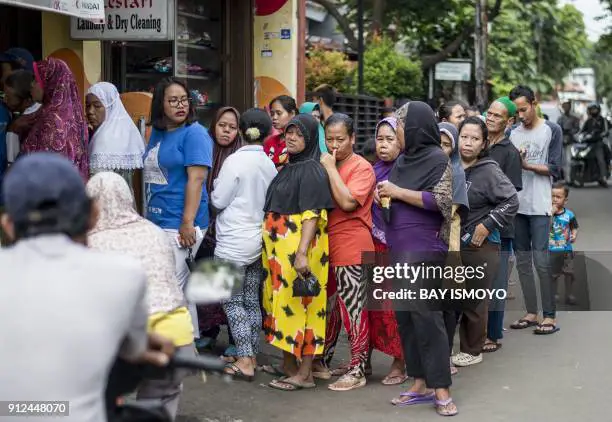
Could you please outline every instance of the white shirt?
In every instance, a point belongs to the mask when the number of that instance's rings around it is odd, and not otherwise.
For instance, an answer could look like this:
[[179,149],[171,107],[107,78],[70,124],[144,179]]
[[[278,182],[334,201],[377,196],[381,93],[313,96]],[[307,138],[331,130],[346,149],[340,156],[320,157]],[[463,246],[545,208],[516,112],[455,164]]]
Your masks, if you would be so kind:
[[[9,131],[6,135],[7,161],[11,164],[15,161],[20,151],[20,140],[17,134]],[[22,115],[28,115],[34,113],[43,105],[39,103],[35,103],[26,109],[25,109]]]
[[243,265],[249,265],[259,258],[261,254],[262,240],[262,228],[265,200],[268,187],[277,174],[277,170],[272,162],[264,152],[262,145],[248,145],[241,148],[225,160],[217,179],[214,180],[211,202],[216,209],[222,210],[216,219],[216,239],[215,256]]
[[[0,350],[0,397],[4,400],[48,400],[70,401],[69,416],[60,418],[13,418],[18,421],[106,422],[104,396],[107,377],[118,353],[125,358],[136,357],[145,350],[147,341],[147,315],[145,303],[146,277],[139,262],[121,255],[104,254],[75,243],[63,235],[47,235],[20,241],[14,246],[0,250],[0,265],[2,276],[0,287],[0,331],[3,335]],[[43,346],[38,348],[34,342]]]

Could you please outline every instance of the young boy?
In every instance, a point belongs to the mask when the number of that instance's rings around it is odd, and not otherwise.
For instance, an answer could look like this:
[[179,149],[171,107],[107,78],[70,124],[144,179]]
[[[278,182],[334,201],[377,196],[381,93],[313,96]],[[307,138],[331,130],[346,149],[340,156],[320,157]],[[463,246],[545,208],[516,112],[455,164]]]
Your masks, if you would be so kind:
[[572,245],[576,240],[578,232],[578,223],[575,214],[570,210],[565,208],[568,200],[569,193],[569,189],[563,182],[559,182],[553,185],[552,194],[553,215],[552,220],[549,242],[549,247],[551,267],[554,281],[553,286],[555,294],[555,298],[558,302],[558,280],[561,276],[565,276],[565,290],[566,304],[575,306],[576,302],[572,289],[574,280],[573,267],[573,249]]

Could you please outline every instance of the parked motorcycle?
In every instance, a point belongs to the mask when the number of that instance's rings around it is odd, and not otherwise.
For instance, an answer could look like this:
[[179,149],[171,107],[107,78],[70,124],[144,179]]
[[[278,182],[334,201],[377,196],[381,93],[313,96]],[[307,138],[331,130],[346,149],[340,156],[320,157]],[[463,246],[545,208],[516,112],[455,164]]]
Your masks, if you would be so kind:
[[[592,138],[591,134],[582,133],[578,135],[577,142],[570,147],[570,171],[569,184],[583,187],[585,183],[596,182],[600,181],[600,176],[594,148],[595,144],[590,142]],[[610,165],[607,169],[607,177],[610,178]]]

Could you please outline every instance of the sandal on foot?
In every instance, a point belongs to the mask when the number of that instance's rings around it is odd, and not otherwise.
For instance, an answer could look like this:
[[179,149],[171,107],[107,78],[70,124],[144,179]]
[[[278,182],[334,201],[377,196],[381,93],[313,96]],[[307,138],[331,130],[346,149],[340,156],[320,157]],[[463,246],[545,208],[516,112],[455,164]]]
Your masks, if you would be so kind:
[[[225,374],[231,375],[234,379],[235,378],[249,382],[252,382],[254,379],[254,375],[247,375],[237,366],[233,363],[230,363],[225,366]],[[228,370],[230,370],[233,372],[228,372]]]
[[538,321],[534,320],[521,319],[510,325],[511,330],[512,329],[518,330],[522,329],[526,329],[538,325]]
[[553,334],[559,331],[561,329],[554,324],[541,324],[534,330],[534,334],[539,335],[546,335]]
[[337,381],[327,387],[333,391],[348,391],[362,387],[366,386],[366,380],[365,376],[358,377],[355,375],[347,373],[339,378]]
[[331,371],[331,375],[334,376],[342,376],[348,373],[350,368],[349,368],[348,364],[347,366],[341,366],[332,370]]
[[447,400],[439,400],[435,399],[434,404],[436,408],[436,412],[441,416],[454,416],[458,414],[458,410],[455,406],[452,398],[448,398]]
[[306,383],[302,384],[292,381],[285,377],[276,379],[268,383],[269,387],[283,391],[295,391],[305,389],[311,389],[316,387],[316,383]]
[[[407,406],[419,404],[429,403],[433,403],[435,399],[435,393],[433,392],[428,393],[408,392],[400,393],[400,397],[391,400],[391,404],[399,407],[403,406]],[[409,399],[405,400],[404,397],[409,397]]]
[[450,372],[451,376],[457,375],[459,371],[458,368],[453,365],[451,366],[450,367]]
[[492,353],[497,351],[502,348],[502,344],[497,342],[487,341],[484,345],[482,349],[482,353]]
[[402,384],[408,380],[409,378],[407,375],[403,374],[401,375],[388,375],[382,380],[382,384],[385,385],[389,386],[398,385]]
[[268,374],[275,376],[286,376],[281,366],[279,365],[271,364],[273,365],[262,365],[261,370],[262,368],[262,371]]
[[315,371],[313,371],[313,377],[317,379],[324,380],[328,380],[332,378],[332,372],[326,369],[327,370]]

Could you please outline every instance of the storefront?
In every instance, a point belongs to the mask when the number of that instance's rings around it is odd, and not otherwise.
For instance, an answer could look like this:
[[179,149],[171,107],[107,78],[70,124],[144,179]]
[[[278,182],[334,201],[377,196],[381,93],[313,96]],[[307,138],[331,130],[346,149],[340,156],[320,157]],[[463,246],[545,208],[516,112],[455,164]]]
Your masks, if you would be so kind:
[[209,123],[218,108],[229,103],[240,109],[251,107],[253,103],[253,72],[252,41],[253,7],[250,0],[105,0],[105,22],[98,24],[78,18],[71,18],[70,33],[72,40],[89,41],[101,41],[102,71],[101,79],[114,83],[121,92],[151,92],[158,81],[165,77],[174,76],[187,84],[196,102],[199,119],[205,124]]

